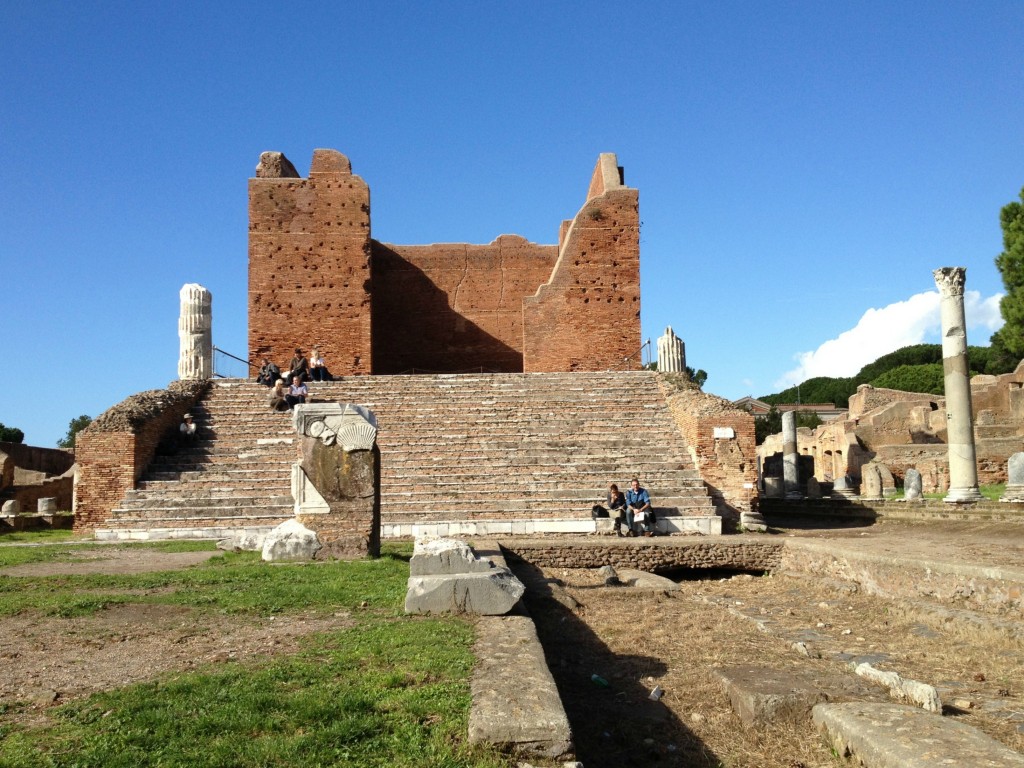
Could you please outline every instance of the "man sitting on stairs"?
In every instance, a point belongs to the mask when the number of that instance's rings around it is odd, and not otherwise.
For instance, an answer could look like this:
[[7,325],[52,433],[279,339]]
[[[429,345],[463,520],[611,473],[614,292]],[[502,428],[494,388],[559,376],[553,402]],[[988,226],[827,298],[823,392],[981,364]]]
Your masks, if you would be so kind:
[[628,535],[643,535],[649,537],[653,536],[654,526],[654,517],[649,495],[646,489],[641,487],[637,478],[632,478],[631,487],[626,493],[627,519],[630,529]]

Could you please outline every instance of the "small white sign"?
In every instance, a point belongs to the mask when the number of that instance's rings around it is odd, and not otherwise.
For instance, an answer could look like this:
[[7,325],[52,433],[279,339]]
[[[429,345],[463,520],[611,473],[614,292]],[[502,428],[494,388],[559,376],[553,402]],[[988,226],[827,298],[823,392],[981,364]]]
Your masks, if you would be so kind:
[[744,489],[750,490],[754,488],[754,484],[752,483],[744,483],[743,486]]
[[714,439],[735,439],[735,430],[731,427],[715,427],[713,430],[713,435]]

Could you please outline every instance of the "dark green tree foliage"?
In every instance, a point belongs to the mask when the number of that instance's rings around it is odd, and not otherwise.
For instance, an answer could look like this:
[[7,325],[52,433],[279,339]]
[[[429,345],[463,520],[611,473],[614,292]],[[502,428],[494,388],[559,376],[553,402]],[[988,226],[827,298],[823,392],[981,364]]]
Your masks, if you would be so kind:
[[1005,325],[992,336],[992,346],[1002,365],[1008,365],[1008,360],[1013,360],[1014,364],[1024,358],[1024,204],[1024,188],[1020,194],[1021,202],[1013,201],[1002,208],[1000,213],[1004,250],[994,261],[1000,272],[1006,293],[1000,303],[1000,309]]
[[781,414],[773,404],[768,413],[763,416],[755,418],[755,441],[757,445],[761,445],[768,436],[781,432],[782,428],[781,418]]
[[909,392],[926,393],[940,395],[944,394],[944,369],[942,363],[933,363],[924,365],[902,365],[887,371],[871,382],[873,386]]
[[885,373],[897,367],[941,363],[943,359],[941,344],[919,344],[901,348],[879,358],[875,361],[864,366],[854,378],[859,383],[869,383]]
[[[841,408],[847,406],[849,398],[861,383],[904,391],[941,394],[943,390],[941,371],[943,358],[941,344],[920,344],[902,348],[881,357],[863,367],[855,376],[847,378],[816,377],[799,384],[799,403],[823,403],[830,402]],[[981,373],[994,374],[1006,373],[1015,369],[1018,359],[1011,359],[1008,364],[996,360],[996,344],[993,336],[993,347],[968,346],[968,356],[972,375]],[[798,387],[791,387],[776,394],[763,396],[758,399],[770,404],[786,404],[798,402]],[[932,385],[924,389],[911,387],[934,381],[936,364],[939,371],[939,389],[935,390]],[[917,373],[903,370],[896,376],[885,375],[899,369],[909,369],[920,366],[923,370]]]
[[799,387],[791,387],[773,395],[769,395],[757,398],[769,404],[782,404],[799,403],[834,403],[844,408],[849,398],[856,390],[856,384],[854,378],[814,377],[801,383]]
[[697,385],[698,388],[702,388],[707,379],[708,375],[707,372],[702,369],[698,369],[695,371],[691,366],[686,366],[685,371],[690,380]]
[[68,432],[63,438],[58,441],[57,446],[64,449],[70,449],[75,447],[76,434],[88,426],[92,422],[93,418],[85,414],[73,419],[69,423]]
[[0,442],[21,443],[24,441],[24,434],[22,430],[12,427],[7,427],[0,422]]

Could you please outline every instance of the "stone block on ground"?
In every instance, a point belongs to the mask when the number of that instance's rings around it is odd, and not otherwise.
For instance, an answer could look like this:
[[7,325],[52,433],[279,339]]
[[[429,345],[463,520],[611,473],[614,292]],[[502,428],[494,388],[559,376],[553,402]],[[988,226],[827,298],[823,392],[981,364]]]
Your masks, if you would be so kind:
[[413,556],[410,561],[410,575],[415,576],[431,576],[438,575],[489,572],[494,568],[494,564],[489,560],[479,558],[470,546],[459,540],[447,538],[419,540],[415,543]]
[[266,534],[262,533],[254,533],[244,532],[233,536],[219,540],[216,545],[218,549],[235,552],[248,551],[262,551],[265,544]]
[[413,576],[409,577],[405,608],[406,613],[470,613],[482,615],[504,615],[514,607],[525,591],[524,585],[507,568],[493,568],[488,572],[425,576]]
[[860,663],[855,668],[855,673],[859,676],[888,688],[892,697],[896,699],[914,704],[934,713],[941,713],[942,707],[938,693],[934,686],[912,680],[905,680],[895,672],[878,670],[868,663]]
[[753,665],[728,666],[714,671],[740,720],[747,727],[760,727],[779,720],[798,722],[809,718],[813,705],[828,701],[828,696],[817,682],[792,670],[783,670]]
[[15,499],[11,499],[3,502],[2,511],[3,515],[17,515],[21,513],[21,506],[19,501]]
[[640,589],[666,591],[671,592],[680,590],[679,585],[670,579],[641,570],[624,568],[618,568],[616,573],[620,581],[625,585]]
[[280,524],[266,535],[262,550],[262,560],[269,562],[291,562],[312,561],[321,547],[316,534],[296,520],[289,520]]
[[486,617],[478,622],[474,654],[478,660],[471,683],[472,700],[468,731],[470,742],[492,744],[523,755],[555,759],[569,755],[573,748],[569,722],[532,621],[525,616]]
[[41,514],[54,514],[57,510],[57,499],[54,497],[44,497],[37,500],[37,512]]
[[944,717],[907,705],[883,703],[849,702],[834,704],[817,704],[812,711],[813,720],[828,742],[840,755],[849,756],[868,768],[932,768],[936,766],[949,766],[979,768],[1024,768],[1024,756],[1010,749],[973,727],[952,718]]

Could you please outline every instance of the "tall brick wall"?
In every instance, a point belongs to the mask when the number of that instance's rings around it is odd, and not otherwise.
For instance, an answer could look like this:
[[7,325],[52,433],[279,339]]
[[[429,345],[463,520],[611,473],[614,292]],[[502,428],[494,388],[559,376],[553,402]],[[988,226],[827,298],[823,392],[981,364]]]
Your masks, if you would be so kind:
[[614,154],[601,155],[589,186],[587,203],[571,222],[562,222],[558,246],[535,244],[515,235],[503,235],[491,244],[394,245],[370,239],[369,188],[352,172],[348,159],[334,150],[315,150],[309,178],[303,179],[281,153],[263,153],[255,178],[249,180],[249,356],[255,364],[265,356],[285,368],[296,347],[318,346],[333,374],[397,373],[414,369],[430,371],[463,371],[481,368],[502,372],[596,370],[640,367],[638,191],[625,187]]
[[[720,516],[736,519],[742,512],[757,511],[759,499],[757,488],[757,453],[754,418],[751,414],[733,407],[727,400],[705,393],[680,381],[677,374],[661,374],[659,379],[671,412],[688,444],[697,469],[711,496]],[[732,437],[715,435],[716,428],[727,431],[732,429]]]
[[602,154],[595,169],[586,203],[567,227],[562,227],[559,257],[550,279],[523,302],[524,332],[524,372],[583,371],[639,368],[640,325],[639,244],[638,190],[623,186],[614,155]]
[[369,188],[361,178],[352,174],[349,160],[335,150],[316,149],[308,178],[269,174],[290,172],[262,162],[249,186],[249,356],[255,364],[265,355],[285,370],[297,346],[307,352],[317,344],[332,374],[345,375],[373,373],[370,306],[370,209]]
[[133,395],[105,412],[76,436],[76,455],[78,474],[74,495],[75,530],[91,530],[100,525],[134,485],[153,457],[160,442],[177,428],[183,416],[206,392],[208,381],[173,382],[166,390],[153,390]]
[[523,372],[523,298],[532,294],[549,276],[557,256],[557,246],[532,243],[516,235],[504,235],[487,245],[454,244],[400,245],[372,243],[373,271],[373,348],[376,373],[395,374],[413,370],[451,372],[481,369],[498,372]]

